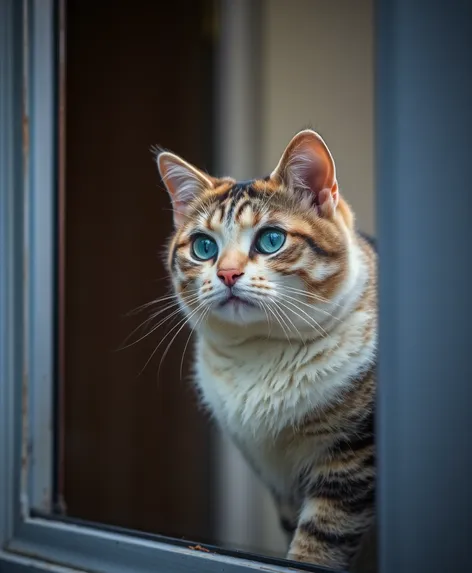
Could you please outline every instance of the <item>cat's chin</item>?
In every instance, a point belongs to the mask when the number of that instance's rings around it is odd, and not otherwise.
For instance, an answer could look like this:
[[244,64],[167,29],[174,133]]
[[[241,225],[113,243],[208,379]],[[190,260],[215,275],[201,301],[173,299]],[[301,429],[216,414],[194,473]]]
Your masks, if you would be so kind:
[[213,312],[219,319],[230,323],[242,325],[253,324],[266,320],[266,316],[261,308],[247,301],[242,300],[238,298],[233,298],[226,301],[214,309]]

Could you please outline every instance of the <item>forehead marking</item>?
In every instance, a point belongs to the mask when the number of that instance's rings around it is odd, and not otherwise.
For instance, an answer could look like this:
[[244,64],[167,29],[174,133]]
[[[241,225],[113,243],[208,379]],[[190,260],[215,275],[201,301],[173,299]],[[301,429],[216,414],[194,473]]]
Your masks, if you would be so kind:
[[255,191],[252,186],[256,179],[250,179],[252,180],[240,181],[235,183],[231,188],[228,193],[228,198],[229,204],[228,209],[226,215],[226,220],[228,224],[232,220],[235,208],[239,201],[246,196],[249,198],[254,197]]
[[220,206],[215,207],[215,208],[211,213],[208,219],[207,220],[207,227],[211,230],[215,231],[221,225],[223,217],[224,207],[220,205]]

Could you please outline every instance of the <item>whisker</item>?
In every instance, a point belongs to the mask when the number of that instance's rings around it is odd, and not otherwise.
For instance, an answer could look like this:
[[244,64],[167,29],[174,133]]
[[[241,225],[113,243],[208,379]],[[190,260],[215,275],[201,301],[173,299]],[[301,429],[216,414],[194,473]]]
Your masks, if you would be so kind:
[[[338,307],[344,306],[340,304],[319,295],[315,293],[308,292],[307,294],[317,298],[322,302]],[[312,288],[312,284],[311,286],[305,279],[301,279],[306,286],[308,288]]]
[[160,371],[164,360],[172,344],[175,340],[178,335],[190,320],[202,307],[206,305],[206,302],[204,301],[197,306],[192,312],[181,321],[172,329],[167,333],[159,343],[151,356],[152,357],[155,353],[162,343],[173,330],[180,325],[181,325],[170,341],[165,350],[161,358],[158,370],[157,376],[159,380],[160,375]]
[[286,308],[291,312],[297,316],[301,319],[306,323],[318,333],[320,334],[316,326],[315,326],[311,323],[304,317],[297,313],[294,309],[289,307],[282,302],[280,300],[279,303],[280,304]]
[[183,366],[185,354],[192,335],[196,329],[200,321],[204,322],[203,321],[203,317],[205,317],[208,313],[211,307],[209,306],[208,306],[197,320],[194,327],[191,330],[183,350],[182,357],[180,365],[180,380],[182,380],[183,372]]
[[160,314],[173,307],[178,303],[175,303],[167,306],[158,312],[154,313],[142,322],[136,327],[132,331],[130,334],[129,333],[116,351],[118,352],[126,349],[138,342],[147,336],[150,332],[143,336],[137,341],[134,342],[127,345],[127,341],[138,331],[147,325]]
[[[154,313],[147,319],[137,327],[133,330],[131,334],[127,336],[121,347],[118,348],[118,352],[124,350],[138,343],[151,334],[165,322],[171,317],[181,312],[180,305],[180,301],[176,301],[168,305]],[[135,332],[141,328],[147,323],[155,318],[164,312],[175,307],[179,307],[173,311],[162,320],[152,327],[150,331],[143,335],[137,340],[131,343],[126,345],[126,343]],[[191,304],[199,299],[199,295],[195,295],[187,298],[182,298],[186,304]]]
[[[296,314],[306,322],[315,328],[316,331],[319,332],[318,329],[325,335],[323,336],[328,336],[328,334],[316,320],[305,312],[304,310],[300,308],[292,302],[288,300],[284,302],[293,306],[299,311],[305,315],[310,320],[315,324],[312,324],[302,317],[295,311],[289,307],[285,307],[287,308]],[[283,304],[280,300],[279,303]]]
[[314,293],[309,292],[305,290],[296,288],[289,286],[277,281],[273,281],[277,286],[282,287],[294,293],[306,296],[306,297],[314,299],[319,302],[332,305],[334,306],[341,307],[342,305],[333,301],[332,301]]
[[264,312],[265,313],[269,331],[268,334],[267,338],[270,338],[271,332],[271,325],[267,311],[263,301],[261,300],[257,300],[256,302],[258,305]]
[[[295,331],[299,336],[301,341],[305,344],[306,344],[300,332],[294,323],[289,316],[283,309],[279,307],[279,311],[283,313],[292,325]],[[278,301],[279,303],[281,302],[279,301]]]
[[[273,315],[274,316],[281,327],[288,342],[291,344],[290,338],[287,333],[284,325],[281,321],[277,313],[277,309],[274,309],[272,305],[268,304],[268,308],[269,310]],[[271,298],[271,302],[275,302],[272,300]]]
[[[272,316],[274,316],[274,317],[279,325],[281,325],[280,321],[274,312],[271,305],[268,303],[266,303],[267,309]],[[284,333],[285,335],[285,330]]]
[[[150,330],[135,341],[118,349],[121,351],[131,347],[143,340],[154,332],[168,320],[174,316],[180,313],[181,311],[180,307],[176,308],[178,309],[173,310],[170,314],[166,316],[155,325]],[[166,310],[168,309],[163,309]],[[151,317],[154,318],[156,317]]]
[[184,325],[190,317],[184,317],[184,318],[180,320],[177,324],[173,326],[161,340],[151,354],[151,355],[138,375],[138,377],[140,376],[147,366],[164,340],[170,335],[172,331],[184,322]]
[[283,323],[286,327],[289,334],[288,340],[291,346],[291,340],[290,336],[291,332],[290,326],[289,326],[283,316],[287,316],[277,303],[277,301],[274,301],[274,309],[278,312],[281,319]]
[[[167,300],[174,299],[178,299],[179,295],[175,293],[159,297],[153,300],[143,304],[139,306],[125,314],[125,316],[131,316],[154,305]],[[191,294],[199,291],[199,288],[195,288],[187,292],[187,294]]]
[[335,316],[331,313],[323,309],[318,308],[312,304],[311,304],[301,301],[295,297],[289,295],[283,292],[279,292],[278,295],[291,300],[297,301],[296,302],[305,306],[317,312],[321,312],[336,321],[341,322],[341,321],[342,320]]
[[124,316],[128,317],[136,314],[156,304],[159,302],[168,298],[174,298],[178,295],[173,294],[162,298],[163,299],[156,299],[143,304],[128,312],[124,315]]

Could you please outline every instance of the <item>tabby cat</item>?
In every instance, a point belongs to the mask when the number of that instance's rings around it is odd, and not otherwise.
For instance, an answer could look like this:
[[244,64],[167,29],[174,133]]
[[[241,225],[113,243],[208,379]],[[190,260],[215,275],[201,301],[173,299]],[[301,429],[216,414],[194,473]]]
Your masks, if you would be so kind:
[[374,518],[375,476],[374,418],[377,334],[376,255],[370,243],[356,232],[353,213],[339,192],[334,160],[323,139],[312,130],[301,131],[292,139],[272,173],[266,178],[240,182],[233,179],[212,177],[165,150],[157,154],[158,169],[173,203],[175,230],[168,247],[168,268],[182,309],[197,333],[195,372],[201,396],[224,432],[228,433],[274,496],[282,525],[291,535],[288,558],[338,569],[348,568]]

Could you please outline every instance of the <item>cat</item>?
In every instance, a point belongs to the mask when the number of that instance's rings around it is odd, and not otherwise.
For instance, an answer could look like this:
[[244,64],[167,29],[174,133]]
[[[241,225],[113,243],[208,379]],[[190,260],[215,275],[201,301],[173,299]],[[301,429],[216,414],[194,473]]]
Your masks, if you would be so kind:
[[376,254],[372,244],[356,231],[354,214],[339,191],[334,160],[322,136],[311,130],[303,130],[293,137],[270,176],[243,182],[210,176],[167,150],[156,153],[158,170],[172,201],[175,231],[169,242],[167,257],[168,270],[182,310],[196,332],[195,380],[202,399],[223,431],[229,435],[272,494],[283,526],[290,535],[288,559],[339,569],[349,567],[375,517],[375,450],[374,429],[377,333]]

